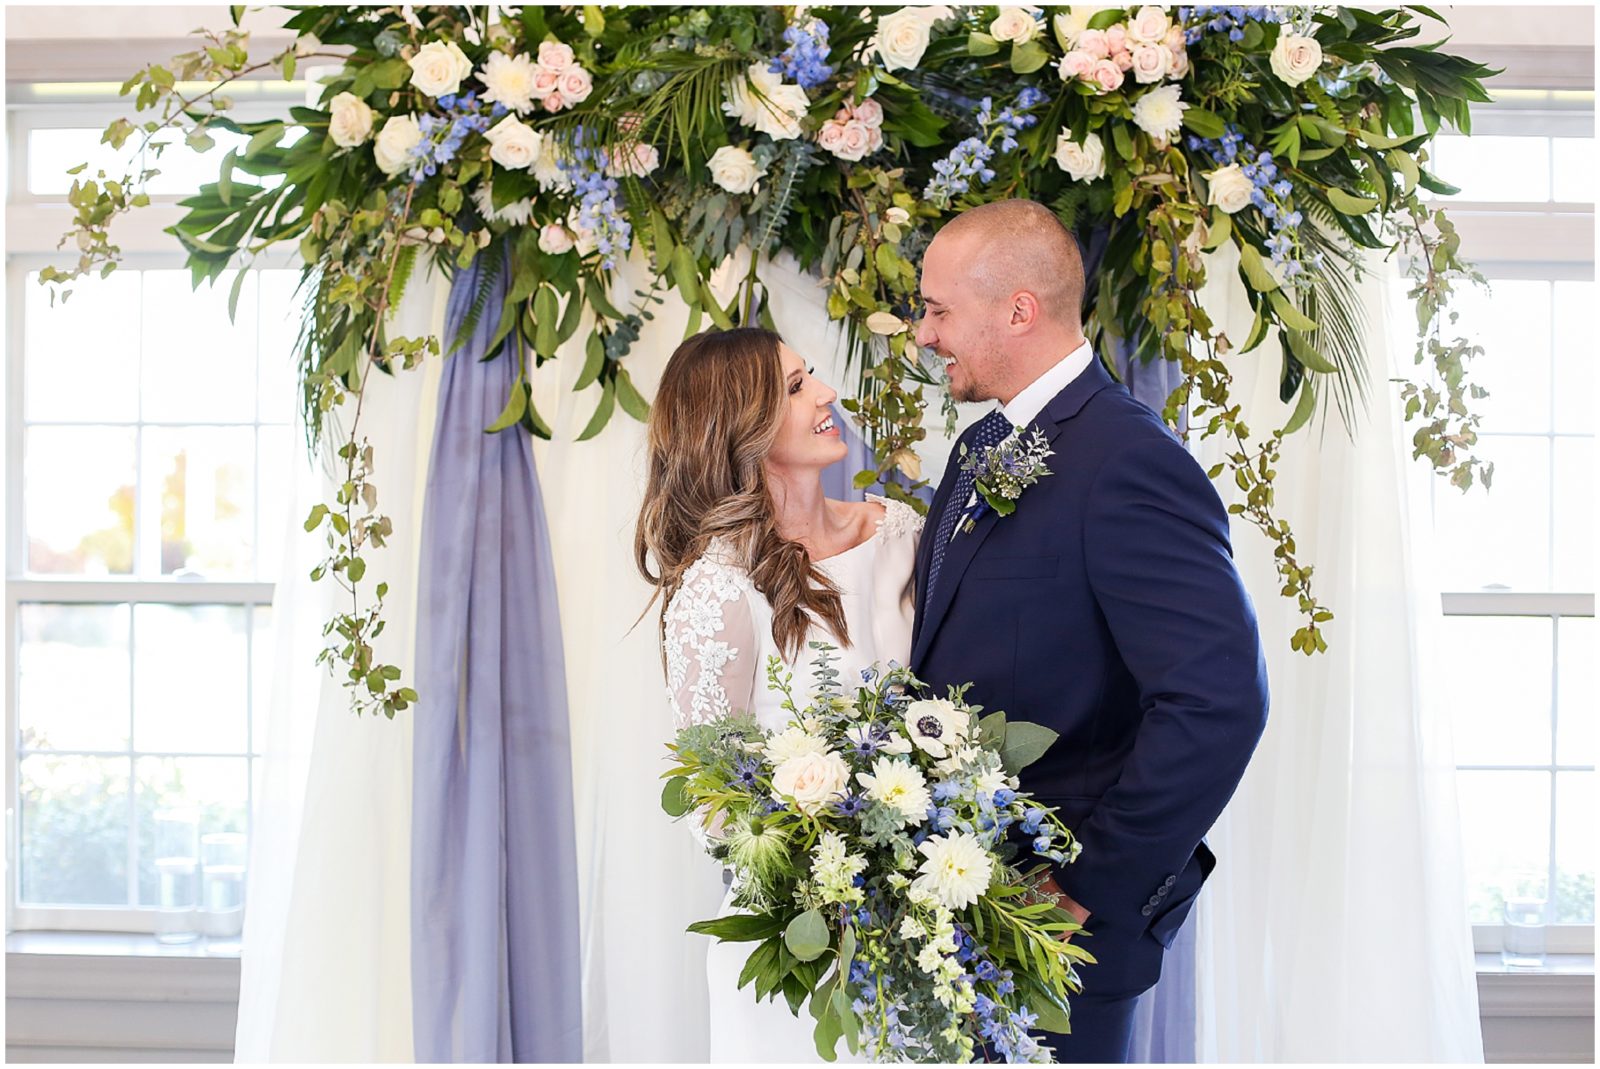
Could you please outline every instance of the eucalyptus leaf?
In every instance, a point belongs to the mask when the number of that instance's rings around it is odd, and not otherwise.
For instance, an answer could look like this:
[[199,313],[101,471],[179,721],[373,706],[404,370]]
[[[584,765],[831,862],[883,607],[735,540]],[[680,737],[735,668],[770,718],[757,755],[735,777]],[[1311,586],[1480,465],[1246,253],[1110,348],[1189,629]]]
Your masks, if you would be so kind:
[[784,935],[784,945],[793,956],[801,961],[812,961],[828,949],[831,942],[827,926],[819,910],[811,909],[799,915],[788,925]]
[[1004,742],[999,755],[1008,774],[1016,775],[1043,756],[1059,737],[1059,733],[1040,725],[1027,722],[1011,722],[1006,725]]

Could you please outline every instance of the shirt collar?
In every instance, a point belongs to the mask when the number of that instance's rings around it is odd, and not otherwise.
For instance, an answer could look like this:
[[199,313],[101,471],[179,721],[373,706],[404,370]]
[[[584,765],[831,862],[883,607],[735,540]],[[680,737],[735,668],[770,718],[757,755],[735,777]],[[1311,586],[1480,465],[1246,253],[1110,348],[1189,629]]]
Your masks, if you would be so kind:
[[1090,343],[1086,340],[1018,393],[1009,404],[1002,407],[1001,411],[1013,427],[1023,427],[1032,422],[1052,399],[1074,381],[1089,365],[1093,358],[1093,349]]

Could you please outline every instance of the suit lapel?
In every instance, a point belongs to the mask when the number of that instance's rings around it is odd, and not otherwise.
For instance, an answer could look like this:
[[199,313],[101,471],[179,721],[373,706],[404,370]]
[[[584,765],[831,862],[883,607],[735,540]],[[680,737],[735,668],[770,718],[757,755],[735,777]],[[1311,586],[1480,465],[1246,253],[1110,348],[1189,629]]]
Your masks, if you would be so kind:
[[[919,664],[948,612],[964,574],[989,534],[1001,519],[993,510],[986,510],[970,532],[959,533],[949,544],[941,568],[938,586],[930,600],[926,586],[932,538],[925,538],[919,549],[919,585],[912,658],[913,664]],[[1049,402],[1033,424],[1045,432],[1052,445],[1059,440],[1068,422],[1079,413],[1091,397],[1116,382],[1096,358],[1090,365]],[[936,537],[937,516],[941,515],[954,481],[948,477],[943,480],[930,512],[931,523],[924,528]],[[1018,506],[1018,512],[1004,520],[1013,524],[1027,507],[1025,494]],[[1057,472],[1064,461],[1058,449],[1051,462]]]

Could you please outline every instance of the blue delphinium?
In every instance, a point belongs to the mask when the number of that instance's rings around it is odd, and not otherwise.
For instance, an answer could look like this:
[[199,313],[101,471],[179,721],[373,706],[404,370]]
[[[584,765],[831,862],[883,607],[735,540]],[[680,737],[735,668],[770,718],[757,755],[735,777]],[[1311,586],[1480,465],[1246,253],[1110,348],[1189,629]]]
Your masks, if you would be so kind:
[[597,252],[602,256],[601,267],[612,270],[620,257],[625,256],[631,247],[631,225],[623,213],[618,201],[619,188],[616,179],[605,175],[606,155],[604,149],[591,149],[583,143],[584,130],[579,127],[570,159],[562,159],[560,165],[572,182],[574,195],[578,197],[577,228],[594,231]]
[[1186,143],[1191,152],[1205,153],[1220,165],[1239,164],[1241,173],[1253,184],[1251,202],[1269,223],[1269,234],[1266,244],[1273,263],[1279,267],[1284,277],[1297,286],[1309,284],[1308,272],[1321,271],[1325,259],[1320,251],[1304,258],[1299,229],[1304,220],[1303,214],[1292,205],[1293,185],[1280,171],[1271,153],[1259,149],[1244,139],[1236,127],[1230,124],[1219,140],[1188,136]]
[[417,120],[422,137],[410,152],[410,176],[414,184],[426,180],[453,161],[470,134],[485,134],[492,122],[508,112],[503,105],[496,103],[485,114],[474,90],[462,95],[443,95],[436,102],[444,111],[443,115],[425,114]]
[[983,97],[974,116],[983,135],[966,138],[958,143],[945,158],[932,164],[935,176],[925,188],[924,196],[943,207],[955,197],[994,179],[996,173],[990,165],[996,153],[996,141],[1000,153],[1009,153],[1017,147],[1017,134],[1037,124],[1038,116],[1027,113],[1047,99],[1040,89],[1029,86],[1021,90],[1013,104],[994,114],[992,97]]
[[788,46],[785,51],[771,61],[770,72],[782,74],[808,89],[823,85],[832,75],[835,69],[827,64],[829,49],[829,28],[821,20],[812,19],[803,24],[791,25],[784,32],[783,37]]
[[1286,21],[1283,9],[1269,6],[1229,6],[1216,6],[1178,7],[1177,12],[1177,23],[1188,26],[1185,32],[1186,43],[1192,45],[1208,32],[1227,33],[1229,40],[1236,43],[1242,41],[1245,35],[1244,26],[1247,21],[1278,23]]

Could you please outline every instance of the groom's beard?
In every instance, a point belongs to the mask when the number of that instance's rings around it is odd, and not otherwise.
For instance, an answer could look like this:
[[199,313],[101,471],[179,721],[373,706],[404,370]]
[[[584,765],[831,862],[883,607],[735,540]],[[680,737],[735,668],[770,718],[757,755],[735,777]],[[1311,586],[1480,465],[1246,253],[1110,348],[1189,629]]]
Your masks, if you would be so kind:
[[[974,364],[957,356],[955,365],[947,373],[951,380],[951,397],[959,403],[973,403],[996,399],[999,395],[987,376],[978,374],[974,367],[991,368],[1004,358],[989,347]],[[946,354],[936,350],[936,354],[943,360]]]

